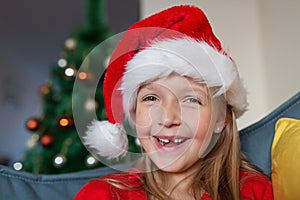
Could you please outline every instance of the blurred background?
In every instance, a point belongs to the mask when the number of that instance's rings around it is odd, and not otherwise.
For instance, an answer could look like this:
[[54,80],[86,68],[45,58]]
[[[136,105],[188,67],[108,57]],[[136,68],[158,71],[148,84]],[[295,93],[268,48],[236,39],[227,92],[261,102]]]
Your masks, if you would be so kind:
[[[61,1],[56,0],[52,1],[40,1],[36,0],[20,1],[13,0],[2,2],[0,8],[0,119],[0,163],[10,165],[23,157],[28,148],[27,142],[32,136],[32,132],[27,129],[25,125],[26,121],[32,117],[41,115],[43,108],[43,100],[40,93],[40,87],[48,81],[53,65],[61,57],[61,53],[65,42],[74,31],[86,23],[87,14],[86,1],[82,0],[78,1],[69,0]],[[103,8],[104,12],[101,18],[106,24],[112,33],[118,33],[125,30],[133,23],[139,19],[139,4],[138,0],[124,1],[110,0],[104,2]]]
[[[300,1],[296,0],[282,1],[278,0],[248,1],[229,0],[225,2],[216,0],[205,1],[193,0],[166,0],[162,1],[140,0],[121,1],[113,0],[106,0],[103,7],[105,11],[102,18],[113,33],[119,33],[138,20],[158,11],[173,5],[189,3],[200,6],[207,14],[216,34],[223,43],[225,48],[236,62],[248,92],[250,106],[248,112],[240,119],[238,124],[241,129],[262,118],[283,102],[299,91],[300,81],[299,51],[300,41]],[[44,2],[36,0],[20,1],[13,0],[2,2],[0,9],[0,123],[1,130],[0,135],[0,163],[10,165],[23,157],[28,148],[28,141],[32,136],[25,124],[28,119],[42,112],[42,99],[39,91],[41,86],[47,82],[53,63],[57,62],[66,40],[75,29],[86,23],[86,10],[85,1],[73,1],[69,0],[61,1],[56,0]]]

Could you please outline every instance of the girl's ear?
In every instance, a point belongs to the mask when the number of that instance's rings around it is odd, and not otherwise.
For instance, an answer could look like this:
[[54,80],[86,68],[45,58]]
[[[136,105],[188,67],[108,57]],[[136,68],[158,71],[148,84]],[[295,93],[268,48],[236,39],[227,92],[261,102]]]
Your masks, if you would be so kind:
[[225,119],[223,119],[218,121],[217,121],[214,128],[214,133],[221,133],[225,127],[226,123],[225,124]]
[[217,113],[218,113],[218,114],[215,124],[214,129],[214,133],[218,133],[217,134],[222,132],[225,127],[227,122],[226,123],[227,114],[226,109],[222,108],[224,109],[219,109]]
[[221,96],[216,98],[214,102],[215,108],[215,118],[214,133],[218,134],[222,132],[226,125],[227,111],[227,103],[223,95]]

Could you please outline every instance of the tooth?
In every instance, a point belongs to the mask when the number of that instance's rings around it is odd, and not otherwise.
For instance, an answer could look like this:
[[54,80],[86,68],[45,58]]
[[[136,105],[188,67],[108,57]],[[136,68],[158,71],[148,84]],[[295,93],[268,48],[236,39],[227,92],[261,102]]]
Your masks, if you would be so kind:
[[183,139],[174,139],[173,143],[179,144],[183,142]]
[[179,143],[183,140],[179,139],[174,139],[173,143],[174,142],[175,143]]
[[180,144],[186,141],[186,139],[181,138],[183,139],[176,138],[178,139],[174,139],[172,142],[176,144]]
[[165,139],[157,138],[158,142],[162,145],[165,146],[165,145],[170,143],[171,141],[172,140]]
[[167,139],[159,139],[163,142],[166,143],[170,143],[171,141]]

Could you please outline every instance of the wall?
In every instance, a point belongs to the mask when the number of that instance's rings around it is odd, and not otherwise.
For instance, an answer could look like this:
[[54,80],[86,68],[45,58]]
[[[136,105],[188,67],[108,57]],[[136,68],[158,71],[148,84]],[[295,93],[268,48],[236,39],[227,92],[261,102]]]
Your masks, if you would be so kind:
[[299,46],[300,48],[300,1],[296,0],[283,1],[277,0],[265,0],[260,2],[260,9],[261,17],[261,29],[263,40],[264,53],[267,84],[267,96],[270,109],[274,108],[283,101],[290,97],[300,90],[300,66],[299,62],[300,54]]
[[0,141],[0,159],[8,158],[7,162],[10,162],[21,157],[26,149],[26,145],[27,141],[31,135],[25,128],[25,121],[31,117],[40,114],[40,103],[39,88],[47,80],[50,66],[58,57],[64,41],[74,28],[83,22],[83,3],[72,4],[72,0],[68,0],[63,3],[52,1],[46,4],[37,0],[19,1],[14,0],[1,3],[0,10],[0,25],[1,29],[0,36],[0,90],[0,124],[1,128]]
[[265,1],[246,1],[230,0],[224,1],[212,0],[208,1],[190,0],[170,0],[160,1],[159,5],[156,1],[141,0],[141,17],[143,18],[155,12],[174,5],[189,3],[199,6],[206,12],[216,34],[222,42],[224,46],[236,62],[242,78],[248,92],[249,106],[249,110],[242,118],[238,120],[238,127],[242,128],[260,119],[294,94],[299,91],[300,79],[298,78],[300,70],[299,63],[297,66],[297,59],[300,51],[295,48],[299,48],[299,35],[300,1],[273,1],[269,0]]

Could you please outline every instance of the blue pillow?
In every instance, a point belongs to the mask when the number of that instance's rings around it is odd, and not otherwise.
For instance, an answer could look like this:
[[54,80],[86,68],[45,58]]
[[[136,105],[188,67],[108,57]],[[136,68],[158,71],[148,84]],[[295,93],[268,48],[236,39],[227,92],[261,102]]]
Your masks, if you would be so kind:
[[106,167],[96,169],[70,173],[54,175],[44,175],[28,173],[29,172],[16,171],[8,167],[0,165],[0,199],[7,200],[15,200],[19,199],[30,200],[69,200],[73,199],[82,186],[86,183],[91,179],[111,173],[115,172],[116,170]]

